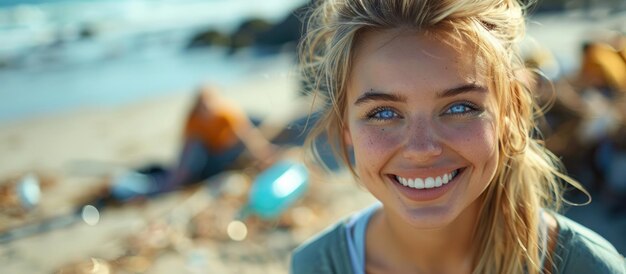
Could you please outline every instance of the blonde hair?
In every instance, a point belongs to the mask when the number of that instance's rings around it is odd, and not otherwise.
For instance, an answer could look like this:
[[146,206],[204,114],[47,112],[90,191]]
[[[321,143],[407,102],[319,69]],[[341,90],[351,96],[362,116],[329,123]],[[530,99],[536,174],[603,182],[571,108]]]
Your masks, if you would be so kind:
[[446,0],[320,0],[310,14],[306,35],[300,46],[301,61],[303,72],[319,98],[325,99],[326,107],[308,138],[307,143],[310,151],[317,155],[314,140],[324,134],[328,136],[328,143],[335,153],[354,174],[349,158],[349,153],[342,137],[344,112],[346,104],[346,89],[355,47],[362,32],[370,30],[401,29],[414,30],[435,35],[438,39],[453,38],[444,42],[460,51],[463,46],[471,46],[476,52],[476,57],[486,62],[486,75],[490,80],[489,87],[495,94],[499,107],[498,121],[499,161],[495,177],[485,192],[476,233],[478,246],[473,273],[539,273],[543,271],[540,255],[544,251],[539,234],[539,218],[542,208],[560,210],[562,197],[562,181],[582,190],[581,185],[561,172],[560,161],[542,145],[536,137],[535,115],[540,112],[531,92],[516,76],[516,72],[525,68],[515,46],[525,33],[524,7],[514,0]]

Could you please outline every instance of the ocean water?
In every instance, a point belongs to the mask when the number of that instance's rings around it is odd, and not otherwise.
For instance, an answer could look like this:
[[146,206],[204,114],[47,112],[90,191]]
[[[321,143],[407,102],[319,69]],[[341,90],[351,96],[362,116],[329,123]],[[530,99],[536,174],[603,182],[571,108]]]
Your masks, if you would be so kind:
[[[245,18],[256,17],[276,22],[284,18],[295,8],[303,4],[306,0],[269,0],[259,1],[237,0],[147,0],[121,1],[92,0],[88,1],[66,0],[48,0],[10,1],[0,0],[0,123],[81,107],[95,107],[119,104],[174,92],[183,92],[191,90],[199,84],[208,82],[223,85],[233,84],[243,78],[264,73],[262,68],[284,66],[294,60],[293,56],[282,54],[270,57],[256,55],[252,49],[231,57],[225,54],[225,49],[209,49],[185,50],[186,44],[197,31],[209,28],[225,32],[233,31]],[[87,28],[95,34],[86,39],[80,35]]]
[[145,58],[135,56],[127,58],[69,66],[7,70],[0,72],[0,123],[22,118],[33,117],[80,107],[104,107],[127,103],[151,97],[175,93],[189,93],[200,84],[207,83],[223,86],[235,84],[246,77],[268,77],[267,69],[287,68],[293,62],[293,56],[286,54],[266,58],[228,57],[218,50],[209,50],[189,53],[167,54]]

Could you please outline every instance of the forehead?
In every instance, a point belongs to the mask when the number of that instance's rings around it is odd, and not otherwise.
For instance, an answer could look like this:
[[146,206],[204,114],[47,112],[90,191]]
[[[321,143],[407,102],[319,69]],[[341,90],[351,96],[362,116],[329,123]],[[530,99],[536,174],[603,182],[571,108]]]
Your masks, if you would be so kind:
[[[455,85],[469,83],[475,83],[487,86],[485,74],[486,68],[475,53],[475,47],[458,39],[458,41],[446,40],[444,35],[435,36],[413,31],[399,30],[386,30],[382,31],[366,31],[360,35],[355,45],[350,76],[350,86],[362,89],[375,88],[398,90],[410,89],[431,90],[436,91],[443,90]],[[453,48],[452,43],[456,43]]]

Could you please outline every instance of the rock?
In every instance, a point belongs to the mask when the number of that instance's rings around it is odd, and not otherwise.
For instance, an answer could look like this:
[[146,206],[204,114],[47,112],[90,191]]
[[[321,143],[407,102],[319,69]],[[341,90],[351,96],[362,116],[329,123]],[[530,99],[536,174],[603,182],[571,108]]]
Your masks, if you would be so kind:
[[257,40],[263,33],[271,28],[271,24],[267,21],[263,19],[257,18],[252,18],[244,21],[232,35],[231,38],[230,49],[230,53],[235,53],[238,49],[251,46],[255,44]]
[[231,38],[227,35],[212,29],[210,29],[199,33],[194,36],[186,47],[188,49],[216,46],[225,47],[229,46],[231,43]]

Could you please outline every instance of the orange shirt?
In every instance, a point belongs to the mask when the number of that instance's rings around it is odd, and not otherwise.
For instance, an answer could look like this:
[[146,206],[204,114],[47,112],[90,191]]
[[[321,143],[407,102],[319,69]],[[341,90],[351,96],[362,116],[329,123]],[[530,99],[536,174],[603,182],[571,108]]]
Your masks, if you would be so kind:
[[601,44],[591,44],[583,57],[581,68],[582,75],[590,84],[600,86],[607,86],[620,91],[626,91],[626,60],[621,55],[625,52],[619,52],[607,45]]
[[185,138],[196,138],[202,140],[207,147],[218,152],[226,150],[232,147],[238,143],[239,139],[235,133],[235,129],[244,127],[247,123],[247,116],[237,105],[229,101],[222,99],[208,110],[199,110],[195,109],[188,118],[185,128]]

